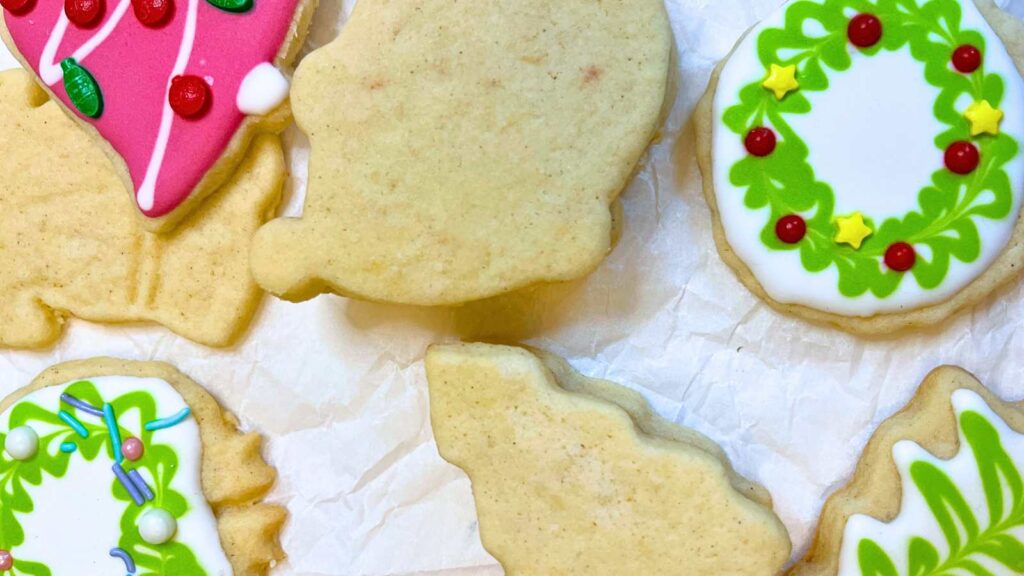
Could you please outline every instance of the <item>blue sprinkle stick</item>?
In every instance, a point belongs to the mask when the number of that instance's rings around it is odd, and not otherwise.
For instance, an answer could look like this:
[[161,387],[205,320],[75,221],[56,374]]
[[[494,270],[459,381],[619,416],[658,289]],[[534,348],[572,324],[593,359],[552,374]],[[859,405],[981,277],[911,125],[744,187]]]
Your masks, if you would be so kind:
[[186,407],[172,417],[165,418],[154,420],[145,424],[144,429],[148,431],[154,431],[172,427],[184,421],[191,413],[190,408]]
[[89,434],[83,424],[72,415],[64,410],[60,410],[58,413],[58,417],[70,427],[82,438],[88,438]]
[[125,472],[119,463],[115,463],[112,468],[114,474],[129,494],[137,506],[142,506],[145,501],[138,489]]
[[123,561],[128,572],[132,574],[136,571],[136,566],[131,554],[121,548],[114,548],[109,553],[111,557],[118,558]]
[[61,395],[61,401],[68,405],[78,409],[84,412],[95,416],[102,417],[103,413],[101,410],[69,394],[65,393]]
[[133,483],[146,501],[151,501],[155,499],[155,496],[150,488],[139,472],[135,468],[127,472],[129,478]]
[[77,445],[73,442],[65,442],[60,445],[60,451],[67,454],[74,453],[77,449]]
[[122,443],[116,417],[112,407],[109,403],[105,403],[103,409],[104,418],[107,426],[112,445],[115,460],[118,464],[122,463],[124,458],[121,449]]

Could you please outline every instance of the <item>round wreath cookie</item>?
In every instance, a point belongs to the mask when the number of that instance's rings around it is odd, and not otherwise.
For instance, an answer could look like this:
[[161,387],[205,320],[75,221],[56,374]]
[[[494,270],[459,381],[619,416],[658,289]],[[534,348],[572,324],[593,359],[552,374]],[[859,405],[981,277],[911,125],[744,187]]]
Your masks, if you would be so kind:
[[274,482],[275,472],[259,457],[260,436],[239,433],[236,421],[204,390],[167,364],[101,358],[62,364],[45,371],[33,383],[0,402],[0,574],[43,576],[70,574],[101,574],[209,576],[265,574],[272,563],[284,557],[276,540],[285,516],[284,509],[260,502]]
[[257,132],[283,130],[291,116],[286,102],[290,83],[285,76],[302,43],[317,0],[1,0],[0,32],[9,48],[74,119],[100,141],[130,191],[147,230],[166,231],[233,176]]
[[880,334],[906,327],[933,324],[980,300],[1015,275],[1024,262],[1024,227],[1017,225],[1024,188],[1024,84],[1020,70],[1024,62],[1020,44],[1004,44],[1003,38],[1024,37],[1024,26],[986,0],[792,0],[745,36],[718,69],[698,110],[699,158],[721,255],[751,290],[779,309],[859,333]]

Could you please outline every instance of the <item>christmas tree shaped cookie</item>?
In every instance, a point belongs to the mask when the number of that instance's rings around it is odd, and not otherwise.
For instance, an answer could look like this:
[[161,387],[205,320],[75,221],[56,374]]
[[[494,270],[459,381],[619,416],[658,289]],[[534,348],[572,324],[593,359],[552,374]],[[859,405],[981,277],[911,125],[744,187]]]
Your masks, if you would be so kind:
[[288,300],[306,300],[326,291],[372,300],[424,305],[448,305],[481,299],[535,284],[575,279],[592,271],[610,250],[612,223],[610,206],[627,183],[656,130],[666,91],[671,41],[663,0],[522,0],[515,2],[471,2],[451,0],[360,0],[339,39],[304,59],[296,74],[292,98],[297,124],[309,136],[312,147],[307,197],[302,218],[272,221],[261,230],[253,246],[253,271],[260,286]]
[[198,210],[197,217],[167,235],[153,236],[142,231],[130,205],[124,202],[124,187],[107,159],[88,136],[59,110],[23,70],[0,73],[0,169],[4,175],[0,188],[0,347],[42,347],[60,337],[64,317],[73,316],[97,322],[157,322],[190,339],[211,346],[228,346],[249,323],[262,294],[249,275],[247,248],[257,227],[269,217],[279,202],[285,173],[283,154],[276,136],[257,138],[239,174]]
[[718,69],[698,110],[698,153],[720,253],[748,288],[780,310],[859,333],[886,334],[904,327],[933,324],[981,300],[1014,277],[1024,264],[1024,226],[1018,224],[1024,189],[1024,51],[1017,40],[1024,35],[1024,24],[998,10],[989,0],[792,0],[746,35]]
[[703,436],[656,418],[638,394],[613,384],[581,377],[560,360],[516,348],[486,345],[433,346],[426,359],[433,429],[442,457],[463,469],[472,480],[483,543],[510,575],[580,574],[768,575],[778,573],[789,559],[790,543],[785,529],[772,511],[768,492],[733,473],[721,449]]
[[807,555],[790,570],[792,576],[935,576],[953,574],[988,576],[1014,576],[1024,573],[1024,404],[1008,404],[996,397],[971,375],[959,368],[943,367],[929,375],[912,401],[905,409],[882,424],[869,442],[851,482],[831,497],[824,507],[816,539]]
[[66,110],[102,143],[135,200],[146,228],[159,232],[169,229],[232,176],[257,132],[281,130],[287,122],[288,81],[282,72],[291,64],[302,42],[316,0],[66,0],[3,0],[2,34],[8,46]]
[[237,424],[206,391],[166,364],[95,359],[57,365],[0,404],[0,573],[39,576],[70,574],[106,574],[197,576],[264,575],[270,564],[283,557],[276,538],[285,515],[282,508],[261,503],[276,475],[259,455],[260,437],[238,432]]

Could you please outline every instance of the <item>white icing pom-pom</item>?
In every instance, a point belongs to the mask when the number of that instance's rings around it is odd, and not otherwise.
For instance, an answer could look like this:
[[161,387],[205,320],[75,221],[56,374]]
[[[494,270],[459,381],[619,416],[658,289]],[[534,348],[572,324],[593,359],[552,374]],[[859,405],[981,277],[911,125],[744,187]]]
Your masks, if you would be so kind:
[[144,513],[139,520],[138,526],[140,535],[144,541],[150,544],[155,545],[163,544],[171,540],[177,532],[177,522],[173,515],[163,509],[157,508],[153,508]]
[[237,94],[236,103],[237,107],[242,113],[250,115],[263,115],[268,114],[284,102],[288,95],[290,86],[288,79],[276,67],[269,63],[262,63],[253,68],[244,78]]
[[8,455],[15,460],[22,461],[31,459],[36,455],[38,448],[38,436],[35,430],[28,426],[21,426],[9,431],[4,444],[4,448]]

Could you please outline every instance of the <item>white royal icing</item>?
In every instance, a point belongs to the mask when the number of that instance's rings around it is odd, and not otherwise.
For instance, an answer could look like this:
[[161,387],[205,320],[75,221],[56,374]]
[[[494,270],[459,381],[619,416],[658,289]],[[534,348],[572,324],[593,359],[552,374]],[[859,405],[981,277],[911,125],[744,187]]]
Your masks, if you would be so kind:
[[[852,45],[847,46],[854,64],[845,73],[827,69],[829,90],[802,92],[811,101],[811,113],[786,115],[787,121],[810,147],[810,160],[818,180],[830,183],[836,196],[835,216],[860,211],[880,222],[888,216],[902,215],[917,206],[917,195],[942,165],[942,151],[935,148],[934,137],[948,129],[930,114],[938,90],[924,80],[924,64],[913,59],[907,45],[897,51],[868,56]],[[747,156],[742,137],[731,131],[721,119],[725,110],[737,103],[741,88],[766,76],[757,53],[757,39],[763,29],[783,27],[787,4],[752,30],[742,41],[723,68],[714,101],[713,153],[713,180],[720,219],[730,246],[748,267],[771,298],[782,303],[804,305],[835,314],[861,316],[907,311],[947,300],[987,270],[1007,244],[1017,220],[1024,189],[1024,154],[1019,153],[1006,167],[1014,196],[1014,214],[1000,221],[974,217],[981,239],[981,256],[969,264],[952,258],[947,278],[935,289],[924,289],[908,275],[893,294],[880,299],[869,292],[851,299],[838,291],[838,272],[834,265],[819,273],[808,272],[801,264],[799,250],[777,251],[764,246],[759,234],[770,218],[769,209],[752,210],[744,205],[745,190],[730,183],[729,172],[734,163]],[[985,38],[984,70],[1002,75],[1007,88],[1000,108],[1007,112],[1000,129],[1024,147],[1024,81],[1002,42],[971,1],[960,1],[963,8],[962,27],[979,31]],[[915,246],[922,258],[930,258],[927,245]],[[971,102],[957,102],[958,109],[964,111]]]
[[[959,454],[948,460],[938,459],[914,442],[902,441],[893,445],[893,457],[902,478],[902,501],[898,516],[891,523],[884,523],[868,516],[859,514],[851,516],[845,528],[839,560],[839,576],[861,575],[858,558],[858,546],[865,537],[879,543],[890,557],[900,574],[907,573],[909,541],[915,537],[923,538],[936,547],[940,560],[948,558],[949,546],[941,529],[908,472],[911,463],[922,461],[930,463],[946,473],[965,498],[982,529],[990,524],[988,507],[978,471],[978,465],[971,449],[961,433]],[[967,411],[979,413],[997,429],[1003,448],[1014,462],[1019,470],[1024,470],[1024,436],[1014,431],[973,391],[961,389],[952,393],[951,402],[958,421],[961,414]],[[1005,566],[981,554],[972,554],[969,559],[983,565],[993,576],[1016,576]],[[1017,529],[1009,532],[1024,541],[1024,531]],[[1006,497],[1004,515],[1012,506],[1012,501]]]
[[[125,574],[125,562],[108,554],[117,545],[121,534],[120,521],[128,503],[114,499],[112,488],[115,479],[111,470],[112,462],[103,452],[91,462],[76,452],[68,455],[69,467],[66,475],[58,478],[44,476],[39,486],[25,484],[34,506],[32,513],[18,513],[17,518],[25,532],[25,542],[11,550],[16,568],[19,557],[48,565],[55,576],[74,574]],[[173,447],[178,457],[179,467],[169,487],[188,500],[189,510],[177,522],[174,539],[191,549],[209,576],[227,576],[232,574],[231,566],[221,546],[216,520],[207,502],[201,486],[201,445],[198,423],[190,416],[177,425],[154,432],[153,442]],[[169,383],[159,379],[110,376],[90,379],[104,399],[112,399],[134,390],[143,390],[154,396],[159,416],[174,415],[188,406]],[[29,402],[56,412],[67,385],[45,387],[22,398],[17,404]],[[137,437],[141,436],[140,416],[135,410],[117,415],[119,425]],[[62,425],[48,426],[33,421],[33,427],[41,436],[70,428]],[[0,416],[0,433],[7,433],[12,406]],[[147,470],[141,470],[142,477],[152,486],[156,485]],[[80,414],[80,420],[96,417]],[[147,503],[147,509],[155,509],[154,503]],[[126,460],[123,466],[130,469],[131,463]]]
[[253,68],[245,77],[240,86],[236,101],[236,105],[240,112],[250,115],[263,115],[268,114],[283,103],[288,96],[290,84],[287,78],[273,65],[269,63],[261,63]]

